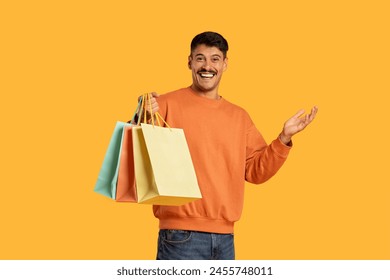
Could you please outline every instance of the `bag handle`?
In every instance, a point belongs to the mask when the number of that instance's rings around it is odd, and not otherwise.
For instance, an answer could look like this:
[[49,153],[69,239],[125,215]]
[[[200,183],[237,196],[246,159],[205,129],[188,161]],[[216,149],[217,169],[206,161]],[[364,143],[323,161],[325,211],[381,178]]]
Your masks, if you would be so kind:
[[133,123],[138,112],[139,112],[142,101],[141,99],[140,99],[137,105],[137,107],[134,113],[132,119],[131,117],[130,123]]
[[[146,104],[145,106],[146,99],[148,102],[149,100],[150,112],[152,112],[152,108],[150,100],[151,100],[151,97],[149,93],[145,93],[147,94],[143,94],[138,104],[138,105],[135,115],[138,111],[139,115],[139,116],[142,115],[143,113],[144,117],[143,119],[144,123],[147,123],[147,111],[145,108]],[[160,120],[162,120],[165,125],[169,128],[171,129],[171,128],[167,122],[164,119],[157,111],[156,113],[152,113],[151,118],[151,123],[154,127],[155,123],[154,122],[155,117],[159,127],[160,126],[161,126]],[[137,125],[139,126],[141,122],[141,118],[139,117],[138,120]]]

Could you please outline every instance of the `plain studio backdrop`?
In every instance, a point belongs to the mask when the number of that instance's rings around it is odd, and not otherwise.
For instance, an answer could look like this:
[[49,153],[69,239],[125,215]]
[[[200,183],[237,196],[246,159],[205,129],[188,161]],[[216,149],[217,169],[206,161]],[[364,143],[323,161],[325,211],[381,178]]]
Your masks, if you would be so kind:
[[230,2],[217,0],[212,2],[157,1],[4,1],[0,4],[1,48],[0,56],[1,130],[0,259],[154,259],[156,254],[158,222],[153,216],[151,206],[116,202],[92,192],[116,121],[128,121],[134,113],[138,95],[152,91],[163,93],[191,85],[191,74],[187,67],[190,40],[198,33],[209,30],[218,32],[225,36],[230,44],[228,69],[222,79],[220,93],[224,98],[245,108],[268,143],[278,136],[284,121],[303,107],[307,112],[314,104],[320,108],[317,118],[307,129],[294,138],[294,146],[286,163],[274,178],[260,186],[247,184],[243,214],[235,229],[237,259],[390,259],[390,196],[388,127],[390,119],[389,114],[389,6],[387,1],[252,1]]

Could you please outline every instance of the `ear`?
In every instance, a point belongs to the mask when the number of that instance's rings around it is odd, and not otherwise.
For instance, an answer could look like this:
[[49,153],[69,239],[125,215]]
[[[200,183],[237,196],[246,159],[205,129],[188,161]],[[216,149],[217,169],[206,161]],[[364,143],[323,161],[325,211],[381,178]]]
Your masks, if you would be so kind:
[[226,71],[227,69],[228,63],[228,59],[226,56],[224,59],[223,71]]
[[189,56],[188,57],[188,68],[191,69],[191,65],[192,59],[191,55]]

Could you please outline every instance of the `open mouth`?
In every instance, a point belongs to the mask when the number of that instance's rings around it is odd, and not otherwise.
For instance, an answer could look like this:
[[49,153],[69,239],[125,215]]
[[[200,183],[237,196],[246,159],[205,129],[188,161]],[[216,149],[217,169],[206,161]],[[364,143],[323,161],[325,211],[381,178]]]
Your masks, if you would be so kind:
[[216,74],[215,72],[198,72],[198,74],[199,74],[201,78],[209,79],[213,78]]

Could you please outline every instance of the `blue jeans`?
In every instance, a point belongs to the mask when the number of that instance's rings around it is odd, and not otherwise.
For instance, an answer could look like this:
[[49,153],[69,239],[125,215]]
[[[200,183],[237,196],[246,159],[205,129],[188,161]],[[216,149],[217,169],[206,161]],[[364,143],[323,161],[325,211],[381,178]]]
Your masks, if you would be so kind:
[[235,260],[234,243],[234,234],[221,234],[180,230],[159,230],[157,260]]

